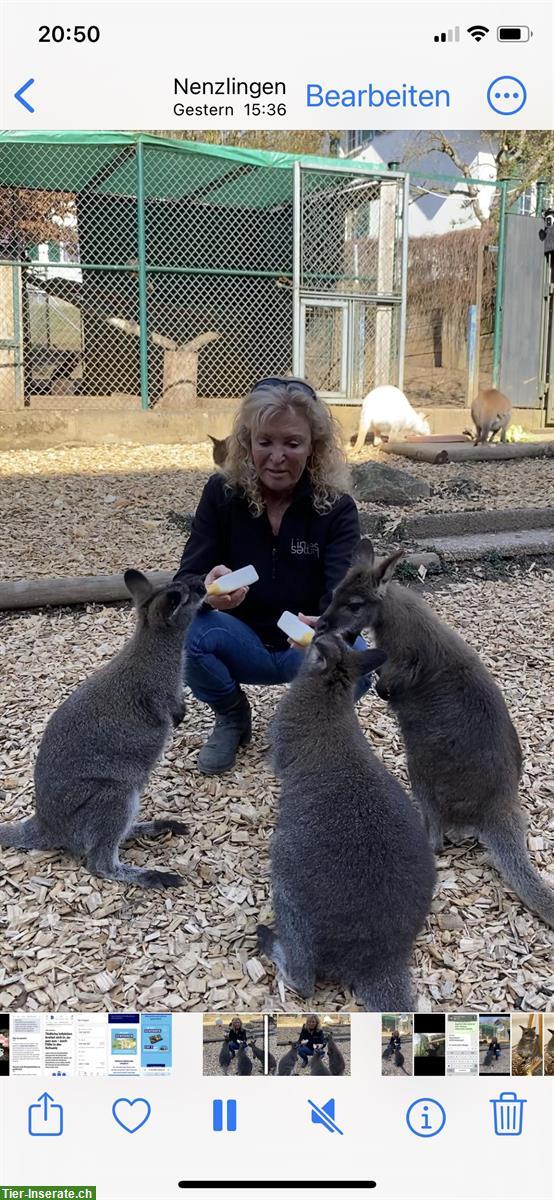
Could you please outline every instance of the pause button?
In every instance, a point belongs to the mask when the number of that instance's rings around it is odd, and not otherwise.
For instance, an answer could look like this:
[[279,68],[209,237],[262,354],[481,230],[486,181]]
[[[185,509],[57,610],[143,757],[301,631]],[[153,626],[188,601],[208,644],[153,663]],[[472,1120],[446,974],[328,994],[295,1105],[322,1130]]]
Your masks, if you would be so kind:
[[215,1099],[213,1102],[213,1131],[220,1132],[225,1130],[228,1132],[236,1132],[237,1128],[237,1103],[235,1099],[230,1099],[225,1102],[221,1099]]

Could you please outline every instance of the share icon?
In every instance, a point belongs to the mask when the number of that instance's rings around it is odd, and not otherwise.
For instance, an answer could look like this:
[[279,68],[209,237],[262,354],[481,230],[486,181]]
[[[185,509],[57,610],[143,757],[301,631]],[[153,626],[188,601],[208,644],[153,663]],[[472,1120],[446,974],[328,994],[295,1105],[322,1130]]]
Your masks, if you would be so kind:
[[308,1103],[312,1109],[311,1117],[312,1123],[321,1124],[331,1133],[336,1132],[343,1136],[343,1132],[334,1121],[335,1114],[335,1103],[334,1099],[330,1099],[326,1104],[320,1107],[308,1098]]

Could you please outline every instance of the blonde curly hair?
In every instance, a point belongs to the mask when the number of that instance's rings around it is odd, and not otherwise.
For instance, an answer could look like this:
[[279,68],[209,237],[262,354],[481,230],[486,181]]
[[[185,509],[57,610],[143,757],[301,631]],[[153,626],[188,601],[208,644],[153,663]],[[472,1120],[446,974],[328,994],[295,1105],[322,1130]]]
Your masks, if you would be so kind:
[[313,490],[313,504],[317,512],[324,513],[332,509],[339,496],[350,490],[350,476],[342,443],[341,429],[325,402],[297,385],[296,381],[262,385],[245,398],[236,414],[228,445],[224,474],[230,486],[239,488],[245,493],[254,516],[260,516],[264,510],[264,502],[257,473],[252,459],[251,436],[279,414],[292,411],[304,417],[309,424],[311,435],[311,448],[306,467]]

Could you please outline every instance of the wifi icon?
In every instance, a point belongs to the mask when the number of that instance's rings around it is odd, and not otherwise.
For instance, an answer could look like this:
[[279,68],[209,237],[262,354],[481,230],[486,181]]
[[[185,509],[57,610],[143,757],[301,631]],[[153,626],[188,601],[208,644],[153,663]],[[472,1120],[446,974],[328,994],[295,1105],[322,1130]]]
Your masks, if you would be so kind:
[[477,42],[480,42],[486,35],[489,31],[489,29],[483,25],[473,25],[467,29],[468,34]]

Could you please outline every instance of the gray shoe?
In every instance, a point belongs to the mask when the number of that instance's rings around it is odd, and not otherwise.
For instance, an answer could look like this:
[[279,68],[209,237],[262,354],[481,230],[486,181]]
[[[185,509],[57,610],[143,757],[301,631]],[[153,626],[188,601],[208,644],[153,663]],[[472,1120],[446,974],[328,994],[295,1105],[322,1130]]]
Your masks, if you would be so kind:
[[251,710],[247,698],[240,688],[237,689],[236,695],[225,712],[216,712],[216,718],[213,730],[200,752],[197,761],[198,768],[207,775],[221,774],[233,767],[239,746],[249,744],[252,735]]

